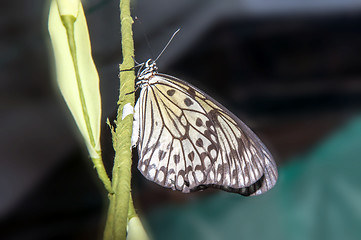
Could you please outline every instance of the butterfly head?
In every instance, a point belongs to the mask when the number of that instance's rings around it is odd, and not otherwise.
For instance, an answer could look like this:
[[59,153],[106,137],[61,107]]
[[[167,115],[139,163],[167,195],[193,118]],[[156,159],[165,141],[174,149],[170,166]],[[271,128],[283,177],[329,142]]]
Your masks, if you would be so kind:
[[148,80],[157,73],[158,69],[157,65],[156,67],[156,62],[151,59],[148,59],[143,65],[140,70],[137,77],[140,81],[144,80]]

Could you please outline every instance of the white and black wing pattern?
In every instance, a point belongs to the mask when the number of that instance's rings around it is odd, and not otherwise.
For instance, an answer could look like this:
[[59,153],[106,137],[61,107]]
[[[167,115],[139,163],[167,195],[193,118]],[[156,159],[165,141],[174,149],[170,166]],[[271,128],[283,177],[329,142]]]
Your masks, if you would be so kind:
[[134,145],[138,145],[138,152],[139,158],[138,169],[148,179],[162,186],[187,193],[188,192],[208,187],[220,188],[227,191],[239,193],[243,195],[257,195],[265,192],[274,186],[278,176],[276,164],[268,150],[255,134],[240,120],[220,104],[206,94],[189,84],[176,78],[167,75],[154,73],[141,84],[140,96],[135,106],[133,136],[132,141]]

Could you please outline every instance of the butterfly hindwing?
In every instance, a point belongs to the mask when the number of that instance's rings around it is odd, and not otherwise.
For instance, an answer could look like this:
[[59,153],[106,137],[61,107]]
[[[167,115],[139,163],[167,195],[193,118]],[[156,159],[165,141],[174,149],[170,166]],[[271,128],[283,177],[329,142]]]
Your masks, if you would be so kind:
[[207,113],[207,115],[217,130],[217,142],[220,146],[217,160],[214,164],[212,169],[209,173],[206,185],[210,185],[234,192],[238,192],[245,195],[255,195],[263,193],[273,187],[278,177],[276,164],[268,150],[255,134],[240,120],[233,114],[212,98],[200,90],[189,84],[176,78],[161,74],[166,79],[182,87],[189,95],[194,97],[196,101],[200,103]]
[[139,169],[146,178],[165,187],[187,192],[209,186],[221,188],[228,191],[236,192],[246,195],[253,195],[260,194],[270,189],[275,184],[277,177],[277,169],[272,157],[264,145],[252,131],[234,115],[206,94],[185,82],[170,76],[162,74],[157,74],[149,80],[149,84],[142,88],[139,99],[136,105],[134,131],[138,138]]

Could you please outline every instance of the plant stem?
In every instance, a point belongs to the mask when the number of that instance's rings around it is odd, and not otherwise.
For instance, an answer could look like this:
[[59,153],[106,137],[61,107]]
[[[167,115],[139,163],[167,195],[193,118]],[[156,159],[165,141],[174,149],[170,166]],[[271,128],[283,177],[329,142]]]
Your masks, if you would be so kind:
[[120,66],[120,88],[117,117],[116,122],[117,127],[113,135],[113,146],[115,151],[115,155],[112,179],[112,188],[114,193],[109,195],[110,203],[108,213],[108,217],[104,234],[104,239],[126,239],[126,231],[128,220],[128,213],[130,196],[131,168],[132,159],[131,150],[131,139],[133,119],[133,114],[128,114],[127,116],[123,116],[123,109],[126,104],[130,104],[134,108],[134,94],[135,76],[134,71],[121,71],[124,69],[132,69],[134,66],[133,55],[134,57],[134,47],[132,29],[133,20],[130,14],[130,0],[120,0],[120,14],[122,41],[122,46],[123,62]]

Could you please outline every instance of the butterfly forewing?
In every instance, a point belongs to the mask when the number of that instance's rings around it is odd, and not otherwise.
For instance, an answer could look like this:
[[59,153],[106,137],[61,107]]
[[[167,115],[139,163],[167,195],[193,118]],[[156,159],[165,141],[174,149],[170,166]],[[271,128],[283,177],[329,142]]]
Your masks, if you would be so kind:
[[277,169],[272,157],[264,145],[248,127],[234,115],[206,94],[186,82],[164,74],[156,74],[148,79],[148,84],[143,86],[136,107],[133,140],[133,144],[138,143],[139,162],[138,168],[146,178],[168,188],[187,192],[210,186],[247,195],[255,195],[260,194],[272,188],[277,179]]

